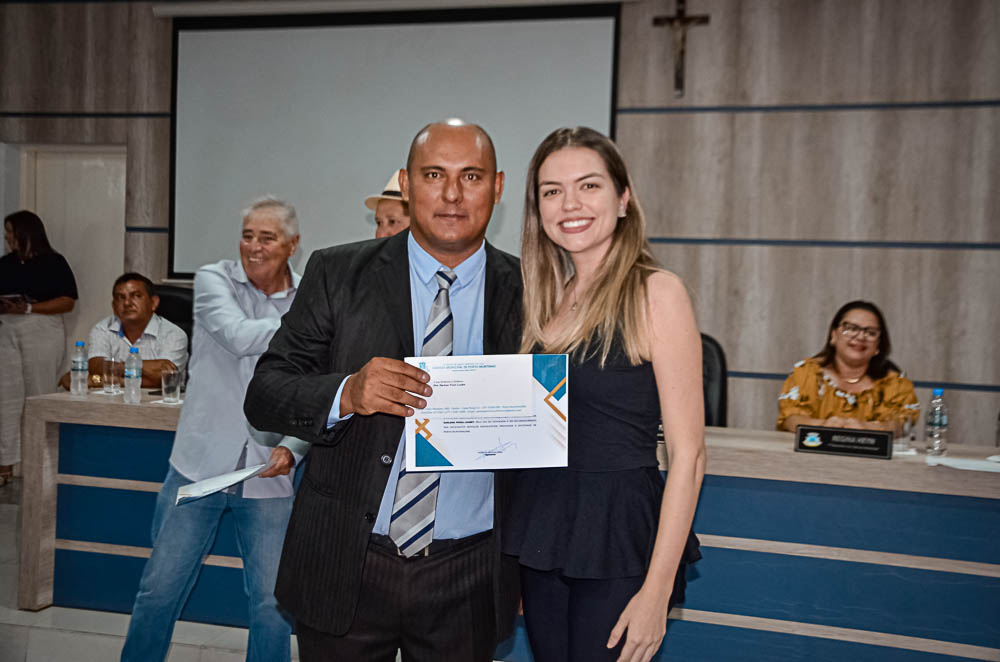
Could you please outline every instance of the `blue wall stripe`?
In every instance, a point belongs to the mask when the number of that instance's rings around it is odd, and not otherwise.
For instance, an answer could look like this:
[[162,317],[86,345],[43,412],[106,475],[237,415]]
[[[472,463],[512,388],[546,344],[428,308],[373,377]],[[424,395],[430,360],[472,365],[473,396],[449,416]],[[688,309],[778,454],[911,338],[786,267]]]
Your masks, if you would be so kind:
[[775,380],[784,381],[787,377],[789,373],[752,372],[750,371],[739,371],[729,370],[727,373],[728,377],[733,378],[758,379],[767,380]]
[[845,240],[799,239],[692,237],[648,237],[649,242],[655,244],[682,245],[760,246],[789,247],[859,248],[939,250],[1000,250],[1000,242],[944,242],[881,240]]
[[60,424],[58,468],[59,473],[154,482],[161,482],[165,478],[174,437],[173,431],[147,430],[102,426],[71,424]]
[[1000,500],[795,482],[705,475],[693,529],[698,533],[904,554],[987,563],[1000,564]]
[[807,112],[884,111],[943,109],[985,108],[1000,106],[1000,99],[983,99],[977,100],[894,102],[846,103],[823,104],[727,105],[686,106],[649,106],[619,107],[616,112],[621,115],[666,114],[744,113]]
[[124,227],[127,232],[145,233],[161,233],[165,234],[169,233],[169,228],[163,227],[128,226]]
[[[56,550],[53,601],[54,605],[75,608],[130,613],[146,559],[68,550]],[[203,565],[201,574],[181,615],[180,619],[239,627],[248,627],[248,601],[244,592],[242,570]]]
[[[919,388],[942,388],[946,390],[960,390],[978,392],[1000,393],[1000,385],[979,384],[921,380],[913,380],[915,386]],[[779,373],[748,371],[731,371],[727,372],[728,377],[737,378],[769,380],[784,381],[789,373]]]
[[[151,548],[151,529],[153,513],[158,495],[154,493],[62,484],[57,487],[56,537],[63,539]],[[239,556],[234,520],[230,510],[222,515],[210,554],[228,556]]]
[[0,118],[37,118],[41,119],[54,118],[85,118],[106,119],[129,118],[171,118],[170,112],[57,112],[21,111],[0,111]]
[[703,547],[703,559],[689,569],[685,608],[695,609],[887,633],[996,648],[1000,648],[1000,579],[961,574],[738,550]]

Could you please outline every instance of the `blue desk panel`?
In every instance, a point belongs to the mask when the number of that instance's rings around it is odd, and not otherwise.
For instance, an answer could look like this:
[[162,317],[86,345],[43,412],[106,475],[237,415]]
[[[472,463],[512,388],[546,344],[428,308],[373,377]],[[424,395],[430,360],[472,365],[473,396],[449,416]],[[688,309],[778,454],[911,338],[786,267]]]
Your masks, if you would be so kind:
[[966,660],[966,658],[837,640],[682,621],[669,621],[666,639],[660,653],[654,660],[661,662],[683,660],[687,662],[769,662],[800,660],[811,662],[937,662]]
[[[63,484],[58,486],[57,505],[56,536],[61,539],[144,547],[151,547],[151,529],[157,493]],[[233,516],[228,510],[222,517],[210,554],[239,557]]]
[[[686,608],[902,635],[1000,649],[1000,579],[975,575],[703,546],[704,560],[689,568]],[[1000,564],[1000,501],[904,492],[707,475],[694,525],[698,533]],[[959,659],[898,648],[684,621],[670,621],[664,647],[655,660],[745,660],[749,662],[784,660],[875,662],[926,662]],[[60,426],[59,472],[64,474],[160,482],[165,475],[173,434],[166,432],[64,424]],[[61,483],[57,492],[57,537],[64,540],[148,548],[156,493]],[[55,605],[129,612],[146,559],[131,556],[60,549],[55,554]],[[181,618],[225,625],[246,626],[247,608],[241,570],[206,565]],[[498,649],[497,658],[514,662],[532,662],[522,623],[512,639]],[[225,515],[211,554],[238,556],[232,517]]]
[[1000,648],[1000,578],[880,565],[707,547],[702,547],[703,559],[695,565],[687,590],[685,608],[879,632],[989,647]]
[[[67,550],[56,550],[55,569],[54,603],[61,606],[115,612],[130,613],[136,594],[146,559]],[[243,586],[242,570],[215,566],[204,566],[181,615],[183,620],[239,627],[248,627],[248,599]]]
[[167,472],[169,456],[173,445],[174,432],[166,431],[69,424],[60,424],[58,473],[157,482],[162,482]]
[[921,493],[709,475],[705,477],[694,526],[697,533],[760,539],[1000,564],[1000,504],[997,500]]
[[[652,662],[765,662],[788,661],[828,662],[958,662],[969,658],[937,654],[830,639],[682,621],[670,620],[663,644]],[[534,662],[521,617],[514,635],[498,647],[494,658],[507,662]]]

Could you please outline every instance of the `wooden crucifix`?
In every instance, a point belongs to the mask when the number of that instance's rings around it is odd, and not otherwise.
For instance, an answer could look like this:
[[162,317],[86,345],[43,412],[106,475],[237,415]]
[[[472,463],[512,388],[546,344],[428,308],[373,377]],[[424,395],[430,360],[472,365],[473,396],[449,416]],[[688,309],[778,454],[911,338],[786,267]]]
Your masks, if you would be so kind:
[[676,11],[674,16],[658,16],[653,18],[653,26],[660,26],[666,25],[671,28],[673,40],[674,74],[674,98],[679,98],[684,96],[685,85],[684,80],[686,40],[687,30],[691,27],[710,24],[710,15],[695,15],[687,16],[686,11],[686,0],[676,0]]

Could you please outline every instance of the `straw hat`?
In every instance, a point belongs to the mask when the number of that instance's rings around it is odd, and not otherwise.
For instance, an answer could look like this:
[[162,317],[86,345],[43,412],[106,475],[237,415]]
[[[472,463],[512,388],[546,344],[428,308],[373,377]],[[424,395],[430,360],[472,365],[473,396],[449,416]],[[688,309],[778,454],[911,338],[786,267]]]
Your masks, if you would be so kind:
[[384,200],[391,200],[402,201],[402,197],[399,184],[399,171],[397,170],[392,175],[386,184],[381,194],[369,196],[364,203],[367,208],[374,211],[379,201]]

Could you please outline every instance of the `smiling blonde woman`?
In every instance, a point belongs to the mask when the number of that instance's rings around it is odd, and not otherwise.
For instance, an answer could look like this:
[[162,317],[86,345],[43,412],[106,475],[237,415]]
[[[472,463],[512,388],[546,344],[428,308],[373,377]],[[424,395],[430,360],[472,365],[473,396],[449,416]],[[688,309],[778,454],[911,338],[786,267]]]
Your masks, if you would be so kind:
[[[522,242],[522,272],[525,285],[522,352],[570,353],[569,428],[569,467],[520,471],[504,524],[504,551],[519,558],[525,623],[536,662],[650,660],[662,644],[669,607],[684,598],[686,564],[699,559],[698,544],[690,529],[704,471],[705,456],[701,375],[701,341],[685,286],[677,276],[657,267],[646,240],[644,215],[620,152],[611,140],[590,128],[558,129],[542,142],[529,165]],[[657,425],[662,417],[671,466],[664,486],[655,455]]]

